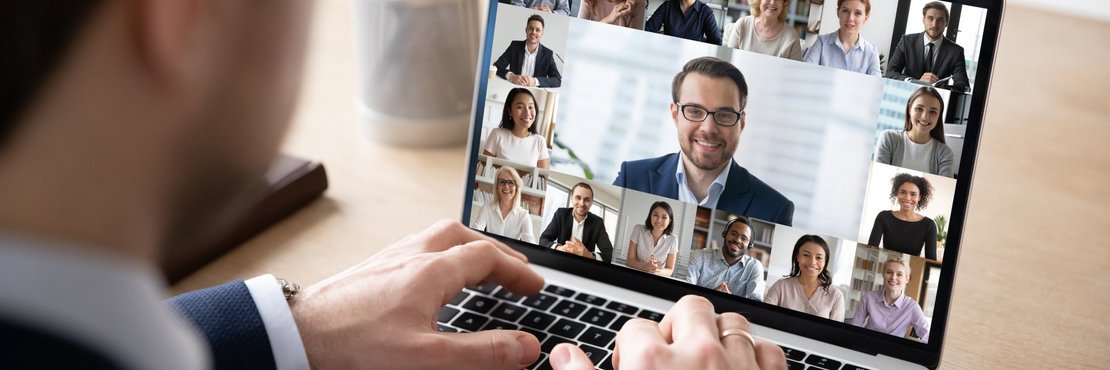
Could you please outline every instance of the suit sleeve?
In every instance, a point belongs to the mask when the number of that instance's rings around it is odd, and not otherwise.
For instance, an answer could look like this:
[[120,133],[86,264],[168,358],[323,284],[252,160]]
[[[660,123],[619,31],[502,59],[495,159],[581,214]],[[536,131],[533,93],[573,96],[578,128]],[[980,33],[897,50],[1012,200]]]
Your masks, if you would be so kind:
[[206,338],[213,355],[215,369],[276,369],[274,357],[263,321],[246,284],[239,279],[226,284],[187,293],[171,298],[165,302],[190,323]]
[[792,226],[792,220],[795,208],[795,207],[792,201],[786,200],[784,205],[776,216],[774,222],[783,225],[788,226]]
[[626,182],[624,176],[626,172],[626,168],[627,162],[622,162],[617,176],[612,185],[618,186],[623,188],[627,188]]
[[512,44],[510,45],[493,64],[496,69],[496,75],[501,78],[505,78],[510,68]]
[[954,67],[952,83],[952,89],[959,92],[965,92],[969,91],[969,79],[966,67],[965,57],[963,48],[961,47],[957,49],[959,51],[957,61]]
[[555,62],[554,51],[550,49],[547,49],[548,52],[546,58],[546,67],[544,73],[544,77],[537,77],[539,87],[561,87],[561,75]]
[[903,81],[908,78],[917,78],[921,76],[914,77],[905,75],[904,70],[906,65],[907,51],[906,49],[909,43],[907,36],[903,36],[894,50],[888,63],[887,78]]
[[601,222],[599,230],[599,237],[597,241],[597,248],[600,254],[601,260],[607,263],[611,263],[612,260],[613,248],[611,241],[608,235],[603,222]]
[[561,232],[561,220],[564,218],[562,209],[555,212],[550,223],[549,223],[540,236],[538,245],[545,248],[551,248],[556,243]]

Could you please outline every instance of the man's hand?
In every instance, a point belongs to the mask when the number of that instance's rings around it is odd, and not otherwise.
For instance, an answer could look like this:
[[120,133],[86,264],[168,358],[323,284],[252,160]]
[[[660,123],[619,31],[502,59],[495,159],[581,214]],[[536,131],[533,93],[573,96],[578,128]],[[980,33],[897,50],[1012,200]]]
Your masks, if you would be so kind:
[[527,78],[526,76],[523,76],[515,74],[510,74],[507,76],[510,83],[517,85],[526,86],[528,85]]
[[554,13],[553,12],[550,7],[549,7],[545,5],[539,5],[541,6],[533,7],[532,9],[545,12],[552,13]]
[[728,287],[726,283],[722,281],[720,285],[715,288],[715,290],[719,291],[724,293],[731,294],[731,292]]
[[[659,324],[645,319],[632,319],[625,324],[618,335],[612,362],[614,368],[639,369],[786,369],[786,360],[780,347],[760,339],[755,339],[755,346],[743,335],[730,335],[721,339],[720,334],[726,330],[741,330],[750,334],[751,326],[743,316],[733,313],[715,314],[712,304],[706,299],[695,296],[685,296],[673,307]],[[579,348],[571,344],[560,344],[551,352],[551,364],[555,370],[580,370],[593,369],[594,365]]]
[[932,73],[925,73],[921,76],[920,80],[931,84],[939,80],[938,76]]
[[525,256],[456,222],[443,221],[418,234],[410,236],[355,266],[321,282],[306,288],[290,302],[312,369],[349,368],[472,369],[519,369],[535,361],[539,355],[539,344],[534,336],[520,331],[495,330],[472,333],[441,333],[436,330],[436,316],[442,306],[448,302],[464,287],[486,282],[499,284],[516,294],[527,295],[538,293],[544,280],[527,266]]

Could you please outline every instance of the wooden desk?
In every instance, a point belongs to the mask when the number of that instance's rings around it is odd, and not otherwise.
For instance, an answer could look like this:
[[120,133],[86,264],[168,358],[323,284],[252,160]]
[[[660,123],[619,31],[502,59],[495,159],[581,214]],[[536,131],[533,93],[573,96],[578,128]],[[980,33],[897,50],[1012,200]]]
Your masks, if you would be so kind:
[[[1011,7],[1007,12],[979,158],[942,368],[997,369],[1038,368],[1106,368],[1110,362],[1110,293],[1110,220],[1110,149],[1104,146],[1110,143],[1110,50],[1110,24]],[[355,94],[353,44],[348,1],[320,1],[303,97],[285,151],[325,162],[333,183],[326,197],[172,287],[180,292],[271,272],[306,285],[320,280],[375,253],[380,248],[441,218],[457,219],[461,215],[465,148],[461,146],[433,150],[387,147],[364,140],[357,134],[352,98]]]

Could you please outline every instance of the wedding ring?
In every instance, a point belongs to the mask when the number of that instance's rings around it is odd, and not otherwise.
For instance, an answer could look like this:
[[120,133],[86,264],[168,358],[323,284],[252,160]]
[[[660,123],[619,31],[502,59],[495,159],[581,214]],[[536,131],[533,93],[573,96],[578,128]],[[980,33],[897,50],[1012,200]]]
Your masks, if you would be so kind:
[[752,336],[747,332],[743,330],[739,329],[729,329],[722,331],[719,338],[723,341],[725,337],[732,335],[739,335],[744,337],[751,343],[754,349],[756,344],[753,336]]

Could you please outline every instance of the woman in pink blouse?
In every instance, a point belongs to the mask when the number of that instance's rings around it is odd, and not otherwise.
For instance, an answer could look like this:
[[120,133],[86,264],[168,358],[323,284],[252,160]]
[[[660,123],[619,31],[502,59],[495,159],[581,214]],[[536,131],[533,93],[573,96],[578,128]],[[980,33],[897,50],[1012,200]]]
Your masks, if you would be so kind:
[[844,300],[842,292],[831,284],[831,275],[827,268],[827,260],[829,256],[829,246],[825,240],[815,235],[804,235],[796,243],[792,253],[792,268],[790,274],[774,283],[767,291],[764,302],[842,322],[844,318]]

